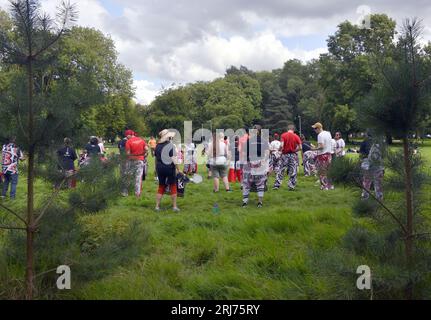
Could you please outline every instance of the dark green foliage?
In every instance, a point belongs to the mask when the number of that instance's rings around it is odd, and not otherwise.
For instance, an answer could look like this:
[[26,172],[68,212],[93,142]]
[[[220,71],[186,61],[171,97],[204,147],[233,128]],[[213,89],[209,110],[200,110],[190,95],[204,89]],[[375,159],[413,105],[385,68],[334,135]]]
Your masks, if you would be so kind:
[[240,73],[241,74],[229,74],[222,78],[206,83],[200,82],[176,88],[170,88],[166,90],[156,98],[146,110],[146,121],[150,131],[153,135],[165,128],[174,128],[178,130],[183,134],[184,121],[193,121],[195,130],[203,126],[208,129],[232,129],[236,130],[253,124],[255,120],[260,120],[261,116],[260,107],[262,99],[258,81],[248,75]]
[[370,199],[366,200],[358,199],[354,205],[353,208],[353,212],[359,217],[373,217],[377,212],[378,208],[378,204],[374,200],[370,200]]
[[333,161],[329,171],[328,175],[335,183],[339,183],[352,186],[356,186],[361,176],[360,167],[360,163],[355,159],[348,157],[340,157],[342,158],[337,158]]
[[[46,213],[45,220],[35,241],[35,248],[37,253],[36,270],[37,275],[36,280],[37,294],[39,298],[48,299],[58,299],[60,293],[56,287],[57,276],[56,272],[57,266],[64,265],[70,266],[72,271],[72,285],[78,283],[82,285],[89,281],[96,280],[106,276],[110,271],[119,266],[123,266],[131,262],[141,248],[149,243],[149,233],[144,230],[139,220],[133,221],[127,226],[114,225],[109,229],[102,230],[95,236],[95,230],[101,227],[89,224],[85,230],[77,220],[82,219],[77,210],[70,210],[65,207],[53,206]],[[22,281],[7,277],[17,268],[26,262],[22,253],[25,247],[25,238],[23,233],[10,231],[7,236],[5,244],[0,252],[1,261],[0,266],[0,298],[22,298]]]
[[120,159],[119,157],[113,157],[106,161],[102,161],[97,158],[92,159],[88,165],[82,167],[79,171],[76,177],[78,181],[78,187],[69,194],[69,202],[70,206],[83,212],[94,213],[101,211],[107,208],[110,200],[114,199],[118,196],[121,189],[121,179],[118,174],[116,169],[118,168]]
[[[378,137],[388,132],[393,136],[402,138],[403,152],[388,152],[382,150],[386,168],[385,200],[376,202],[374,198],[355,204],[354,209],[356,215],[373,219],[373,228],[360,226],[356,226],[349,231],[344,240],[346,249],[360,256],[367,257],[370,261],[381,262],[374,265],[374,288],[376,297],[393,299],[422,297],[426,294],[425,283],[430,279],[425,275],[431,258],[430,244],[427,237],[420,239],[422,234],[427,234],[429,223],[423,209],[427,198],[423,189],[424,185],[429,179],[420,155],[415,153],[409,137],[420,127],[423,118],[429,117],[431,111],[429,102],[431,95],[428,79],[431,69],[418,42],[422,30],[419,22],[407,20],[404,26],[403,33],[395,47],[387,46],[384,53],[379,55],[374,62],[377,69],[378,80],[359,105],[358,114],[360,121],[372,131],[373,143],[384,145]],[[335,181],[357,182],[357,186],[361,187],[360,173],[347,161],[341,162],[335,161],[331,170],[331,175]]]

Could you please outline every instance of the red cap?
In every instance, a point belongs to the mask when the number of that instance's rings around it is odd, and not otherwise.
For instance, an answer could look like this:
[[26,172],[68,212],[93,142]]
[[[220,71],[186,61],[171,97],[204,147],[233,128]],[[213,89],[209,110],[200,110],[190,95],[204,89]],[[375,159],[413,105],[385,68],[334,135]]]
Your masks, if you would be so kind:
[[136,133],[132,130],[127,130],[125,133],[126,138],[128,136],[134,136],[135,134]]
[[275,132],[274,137],[279,137],[279,135],[280,134],[276,133]]

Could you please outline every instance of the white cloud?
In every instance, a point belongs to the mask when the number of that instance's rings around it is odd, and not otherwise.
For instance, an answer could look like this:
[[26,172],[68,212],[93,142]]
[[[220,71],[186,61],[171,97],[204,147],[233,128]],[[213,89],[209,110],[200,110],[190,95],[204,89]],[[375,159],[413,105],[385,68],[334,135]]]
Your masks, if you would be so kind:
[[116,41],[122,59],[132,62],[131,66],[135,71],[150,77],[163,79],[167,82],[176,82],[185,83],[202,80],[207,81],[223,75],[226,69],[232,65],[244,65],[255,71],[268,70],[282,67],[285,61],[295,58],[305,61],[314,58],[318,58],[319,54],[326,51],[325,47],[308,51],[299,49],[289,49],[270,31],[257,34],[249,39],[238,35],[226,39],[218,36],[208,35],[202,39],[194,42],[190,42],[172,49],[164,54],[158,56],[152,55],[151,49],[144,44]]
[[[322,39],[335,31],[338,24],[346,19],[356,23],[358,19],[357,7],[364,4],[363,0],[316,0],[312,1],[296,0],[216,0],[109,0],[123,9],[112,16],[104,6],[104,0],[75,0],[79,13],[78,24],[99,29],[113,38],[119,53],[120,61],[141,77],[135,83],[137,90],[136,99],[144,104],[152,100],[158,91],[157,82],[169,87],[173,82],[185,83],[201,80],[211,80],[222,75],[230,65],[244,65],[253,70],[269,70],[282,67],[286,60],[296,58],[305,61],[318,57],[321,53],[326,52],[325,43],[307,44],[306,49],[299,43],[292,45],[293,41],[281,42],[282,38],[310,36]],[[414,0],[407,2],[399,0],[382,0],[373,2],[370,6],[372,13],[386,13],[400,24],[403,18],[417,16],[424,18],[424,23],[431,26],[431,3],[427,0]],[[42,0],[43,8],[53,15],[60,0]],[[431,29],[426,27],[425,41],[431,39]],[[0,6],[7,9],[8,0],[0,0]]]
[[141,104],[145,104],[146,105],[152,102],[160,91],[156,86],[155,84],[146,80],[135,80],[133,85],[137,88],[136,89],[135,101]]
[[[70,1],[75,4],[79,14],[77,24],[87,27],[91,27],[103,30],[105,26],[105,22],[109,17],[108,11],[104,8],[100,1],[96,0],[81,0],[77,1]],[[52,17],[55,17],[57,12],[57,7],[61,4],[62,0],[43,0],[41,2],[42,10],[47,13]],[[0,8],[8,11],[10,7],[10,3],[9,0],[0,0]]]

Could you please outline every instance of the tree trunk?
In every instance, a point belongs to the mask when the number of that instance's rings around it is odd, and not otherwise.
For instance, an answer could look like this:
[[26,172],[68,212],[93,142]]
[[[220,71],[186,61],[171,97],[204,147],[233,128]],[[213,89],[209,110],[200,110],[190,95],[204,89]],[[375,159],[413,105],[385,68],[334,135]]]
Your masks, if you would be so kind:
[[27,231],[26,254],[26,300],[33,300],[34,284],[34,237],[35,233],[34,218],[34,162],[35,152],[33,143],[34,126],[33,103],[33,73],[31,57],[30,56],[28,67],[28,97],[29,111],[28,125],[29,147],[28,163],[27,200]]
[[[413,184],[412,175],[411,154],[409,145],[409,141],[406,135],[403,140],[404,158],[405,171],[406,175],[405,186],[406,199],[407,219],[407,233],[405,243],[406,255],[406,259],[408,270],[411,271],[413,266],[413,219],[414,215],[413,198]],[[406,290],[407,299],[413,299],[413,288],[410,282]]]

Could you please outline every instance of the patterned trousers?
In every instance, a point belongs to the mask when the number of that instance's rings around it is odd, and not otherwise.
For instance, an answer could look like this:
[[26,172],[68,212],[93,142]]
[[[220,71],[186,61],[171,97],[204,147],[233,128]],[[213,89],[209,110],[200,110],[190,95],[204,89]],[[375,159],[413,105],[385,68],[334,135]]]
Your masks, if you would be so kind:
[[122,192],[127,194],[131,183],[134,182],[135,196],[140,197],[142,192],[143,176],[144,175],[145,163],[144,161],[132,160],[128,160],[127,162],[126,169],[127,181],[124,190]]
[[294,153],[284,154],[281,157],[279,170],[277,171],[276,180],[274,186],[275,188],[279,188],[282,184],[286,170],[288,171],[289,181],[288,185],[290,189],[294,189],[296,187],[299,162],[298,154]]
[[243,189],[243,202],[248,203],[250,192],[257,192],[259,198],[263,198],[265,192],[267,180],[267,174],[259,174],[255,174],[256,172],[251,167],[249,163],[242,166],[243,179],[242,183]]
[[317,152],[313,151],[308,151],[304,153],[303,163],[305,176],[313,176],[317,174],[316,162]]
[[330,190],[334,188],[327,175],[330,167],[331,166],[332,158],[331,154],[325,154],[321,155],[318,155],[316,159],[316,163],[317,169],[319,176],[322,190]]
[[[383,199],[383,186],[384,170],[376,170],[378,171],[370,170],[363,170],[363,178],[362,185],[363,183],[363,188],[371,192],[372,191],[371,189],[373,183],[374,185],[375,195],[378,200],[382,201]],[[369,199],[370,195],[367,191],[363,190],[362,195],[362,199]]]
[[270,155],[269,164],[270,169],[270,173],[275,172],[277,173],[279,171],[281,162],[281,154],[274,152],[273,151]]

